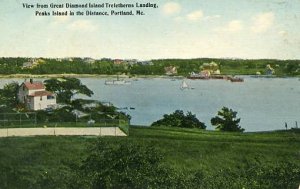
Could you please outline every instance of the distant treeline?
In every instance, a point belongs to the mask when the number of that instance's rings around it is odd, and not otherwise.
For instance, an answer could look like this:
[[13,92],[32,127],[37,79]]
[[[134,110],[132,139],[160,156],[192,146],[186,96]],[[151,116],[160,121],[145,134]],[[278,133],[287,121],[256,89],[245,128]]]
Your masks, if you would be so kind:
[[300,60],[285,60],[263,59],[250,60],[238,59],[218,59],[210,58],[188,59],[166,59],[152,60],[150,64],[142,64],[138,62],[134,63],[125,63],[117,64],[111,59],[89,60],[91,59],[77,58],[54,59],[42,58],[0,58],[0,74],[65,74],[106,74],[111,75],[116,74],[139,75],[165,75],[165,67],[174,66],[178,69],[176,75],[185,76],[192,72],[199,72],[201,66],[205,63],[215,62],[218,66],[221,74],[240,75],[254,75],[259,72],[264,75],[267,65],[270,65],[275,71],[276,76],[300,76]]

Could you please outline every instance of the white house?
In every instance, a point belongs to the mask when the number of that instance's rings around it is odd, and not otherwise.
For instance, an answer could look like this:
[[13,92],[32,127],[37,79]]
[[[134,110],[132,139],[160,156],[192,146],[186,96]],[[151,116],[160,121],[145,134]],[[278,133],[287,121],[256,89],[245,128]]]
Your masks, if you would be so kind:
[[31,78],[29,82],[24,82],[20,85],[18,95],[18,99],[20,103],[24,103],[27,108],[31,110],[42,110],[50,107],[54,107],[56,104],[56,98],[55,94],[45,90],[45,85],[41,82],[34,82]]
[[25,68],[32,68],[34,66],[33,62],[24,62],[22,66],[23,70]]
[[91,58],[87,57],[83,59],[84,63],[91,64],[93,64],[97,61]]

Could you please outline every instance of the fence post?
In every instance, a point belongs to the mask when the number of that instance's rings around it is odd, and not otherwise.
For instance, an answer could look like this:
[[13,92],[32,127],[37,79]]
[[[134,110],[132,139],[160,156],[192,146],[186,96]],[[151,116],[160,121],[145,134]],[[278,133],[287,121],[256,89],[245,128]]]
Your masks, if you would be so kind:
[[130,120],[127,120],[127,134],[129,137],[129,132],[130,124]]
[[75,124],[77,127],[77,121],[78,117],[77,119],[77,113],[75,113]]

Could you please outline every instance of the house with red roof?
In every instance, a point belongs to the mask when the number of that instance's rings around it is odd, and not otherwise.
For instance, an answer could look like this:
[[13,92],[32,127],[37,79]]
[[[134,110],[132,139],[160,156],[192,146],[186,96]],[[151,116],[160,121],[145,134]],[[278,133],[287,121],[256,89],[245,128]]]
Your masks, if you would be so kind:
[[19,102],[25,104],[26,107],[31,110],[42,110],[48,108],[55,107],[56,105],[56,95],[51,92],[47,91],[46,90],[44,84],[41,82],[34,82],[31,78],[29,82],[26,81],[21,84],[19,88],[18,97]]

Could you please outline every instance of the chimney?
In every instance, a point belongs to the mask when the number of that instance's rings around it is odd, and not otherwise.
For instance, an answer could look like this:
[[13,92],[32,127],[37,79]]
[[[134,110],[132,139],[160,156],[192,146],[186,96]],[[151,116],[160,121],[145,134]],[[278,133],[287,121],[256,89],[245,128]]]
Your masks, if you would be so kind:
[[30,83],[32,84],[33,83],[33,79],[31,77],[30,79]]

